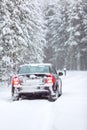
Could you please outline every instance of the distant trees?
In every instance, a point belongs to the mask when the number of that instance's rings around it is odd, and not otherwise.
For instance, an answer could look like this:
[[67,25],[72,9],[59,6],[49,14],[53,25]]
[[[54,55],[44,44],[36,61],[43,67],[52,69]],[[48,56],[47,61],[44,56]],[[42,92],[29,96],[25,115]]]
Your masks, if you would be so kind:
[[[48,26],[47,38],[47,42],[48,48],[45,49],[45,53],[47,53],[47,58],[46,56],[45,62],[50,61],[55,64],[56,68],[62,69],[63,67],[67,67],[67,69],[78,70],[87,70],[87,4],[86,0],[78,1],[73,1],[73,2],[66,0],[59,0],[57,4],[56,2],[56,5],[50,5],[45,9],[46,17],[46,18],[48,22],[47,26]],[[50,51],[49,48],[50,46],[51,48],[51,55],[49,60],[49,54],[46,52]],[[54,57],[53,55],[54,53]]]
[[[71,9],[69,13],[69,28],[71,28],[73,29],[69,30],[69,34],[70,34],[68,41],[66,42],[71,45],[73,50],[73,59],[72,59],[73,63],[77,65],[74,66],[76,66],[75,69],[79,70],[83,70],[87,69],[87,63],[85,63],[85,62],[87,55],[87,31],[86,32],[87,26],[87,14],[84,9],[85,8],[87,7],[86,3],[84,1],[81,1],[77,2],[71,5],[70,9],[71,7]],[[73,69],[73,66],[70,68]],[[76,60],[76,62],[74,61],[73,60]]]

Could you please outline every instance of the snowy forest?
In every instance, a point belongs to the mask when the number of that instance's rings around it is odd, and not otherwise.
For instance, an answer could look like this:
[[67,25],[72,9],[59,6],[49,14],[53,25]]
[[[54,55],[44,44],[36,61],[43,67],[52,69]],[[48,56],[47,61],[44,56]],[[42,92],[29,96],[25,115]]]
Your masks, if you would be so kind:
[[0,0],[0,77],[5,76],[11,75],[17,68],[20,65],[26,63],[43,63],[41,62],[49,63],[53,63],[57,70],[58,69],[62,69],[65,67],[69,70],[87,70],[87,0],[55,0],[53,3],[48,0]]

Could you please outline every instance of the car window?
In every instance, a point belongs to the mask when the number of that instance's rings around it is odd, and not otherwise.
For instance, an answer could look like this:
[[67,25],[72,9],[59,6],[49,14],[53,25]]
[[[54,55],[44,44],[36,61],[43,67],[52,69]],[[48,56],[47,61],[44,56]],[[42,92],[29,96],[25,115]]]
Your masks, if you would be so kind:
[[28,74],[29,72],[29,74],[42,73],[49,73],[49,67],[47,66],[23,66],[19,68],[18,74]]
[[54,67],[52,66],[50,69],[51,73],[56,74],[57,74],[57,73]]

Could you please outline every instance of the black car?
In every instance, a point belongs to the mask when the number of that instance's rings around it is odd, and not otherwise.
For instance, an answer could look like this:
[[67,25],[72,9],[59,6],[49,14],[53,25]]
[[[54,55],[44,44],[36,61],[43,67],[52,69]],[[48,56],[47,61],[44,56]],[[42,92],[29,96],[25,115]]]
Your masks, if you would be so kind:
[[61,72],[57,73],[55,69],[52,65],[53,64],[49,64],[44,63],[40,64],[27,64],[21,65],[18,69],[17,75],[14,75],[12,79],[12,98],[13,100],[17,100],[23,96],[29,96],[27,95],[31,96],[33,95],[46,96],[50,101],[54,101],[57,100],[58,96],[61,96],[62,94],[62,82],[59,76],[60,76],[64,73]]

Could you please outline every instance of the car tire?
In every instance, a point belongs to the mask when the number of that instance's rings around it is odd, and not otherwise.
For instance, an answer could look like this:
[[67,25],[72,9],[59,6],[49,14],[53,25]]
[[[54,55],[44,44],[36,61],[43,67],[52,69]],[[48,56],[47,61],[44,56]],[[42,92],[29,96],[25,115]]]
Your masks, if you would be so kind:
[[62,94],[62,81],[59,77],[59,83],[58,81],[59,89],[59,96],[63,95]]
[[56,101],[59,95],[59,93],[58,86],[54,96],[50,94],[49,99],[49,101],[53,102]]
[[14,87],[12,86],[11,91],[12,97],[14,94]]
[[20,96],[19,95],[15,95],[16,93],[15,89],[12,85],[12,101],[16,101],[19,100]]
[[15,97],[14,95],[12,98],[12,101],[15,101],[19,100],[19,96]]

